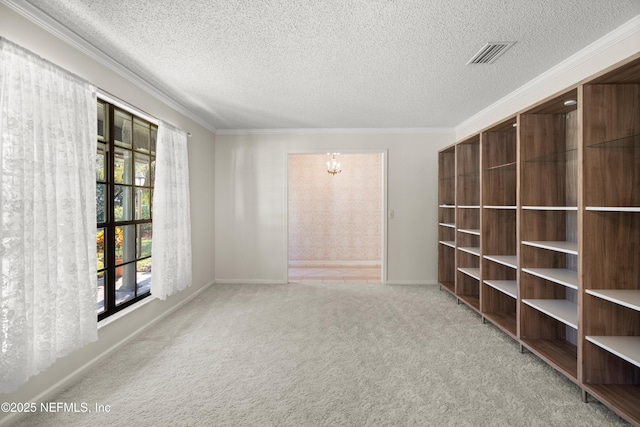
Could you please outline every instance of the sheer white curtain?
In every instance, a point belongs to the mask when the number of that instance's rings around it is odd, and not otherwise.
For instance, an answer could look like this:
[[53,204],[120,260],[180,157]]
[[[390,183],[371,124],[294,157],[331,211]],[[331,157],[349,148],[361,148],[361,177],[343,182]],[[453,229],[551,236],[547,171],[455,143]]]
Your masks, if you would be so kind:
[[96,91],[93,86],[22,48],[0,37],[0,342],[0,392],[10,391],[49,366],[58,358],[97,339],[96,295],[95,196],[96,110]]
[[155,182],[153,205],[152,276],[151,292],[154,296],[163,299],[191,285],[192,279],[191,227],[190,216],[189,174],[186,132],[160,121],[158,128]]

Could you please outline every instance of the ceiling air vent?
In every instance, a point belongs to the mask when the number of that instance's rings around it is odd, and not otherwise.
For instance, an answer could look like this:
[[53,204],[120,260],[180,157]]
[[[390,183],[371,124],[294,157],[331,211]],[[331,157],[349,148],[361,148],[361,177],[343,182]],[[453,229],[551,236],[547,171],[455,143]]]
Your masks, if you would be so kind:
[[477,53],[467,62],[467,65],[472,64],[490,64],[492,63],[516,42],[489,42]]

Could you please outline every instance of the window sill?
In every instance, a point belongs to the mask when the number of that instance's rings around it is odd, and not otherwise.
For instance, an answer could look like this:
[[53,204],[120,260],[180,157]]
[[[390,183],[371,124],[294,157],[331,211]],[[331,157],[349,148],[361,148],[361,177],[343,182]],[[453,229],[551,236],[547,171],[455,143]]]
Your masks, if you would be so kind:
[[112,315],[98,322],[98,330],[116,321],[132,312],[153,301],[158,299],[152,295],[132,305],[115,313]]

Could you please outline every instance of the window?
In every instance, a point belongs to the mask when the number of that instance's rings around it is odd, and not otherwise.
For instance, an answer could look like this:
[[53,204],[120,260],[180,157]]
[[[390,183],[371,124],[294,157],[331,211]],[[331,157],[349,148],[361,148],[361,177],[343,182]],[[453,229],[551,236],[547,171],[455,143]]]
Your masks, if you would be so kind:
[[96,162],[97,264],[98,284],[97,312],[99,321],[150,295],[151,275],[152,212],[157,126],[131,113],[102,100],[98,100],[97,109],[98,128]]

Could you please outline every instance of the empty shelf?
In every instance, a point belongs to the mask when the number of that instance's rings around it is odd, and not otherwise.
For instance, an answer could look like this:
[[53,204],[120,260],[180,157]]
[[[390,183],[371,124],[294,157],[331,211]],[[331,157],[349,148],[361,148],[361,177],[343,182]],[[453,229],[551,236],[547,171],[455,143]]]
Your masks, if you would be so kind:
[[552,211],[576,211],[578,210],[577,206],[523,206],[522,209],[525,210],[531,210]]
[[574,160],[576,160],[577,156],[577,148],[571,148],[566,150],[535,157],[536,158],[524,159],[523,162],[544,163],[562,163]]
[[640,367],[640,336],[586,336],[587,340],[636,366]]
[[440,227],[441,226],[452,228],[455,228],[455,224],[451,223],[439,223]]
[[578,255],[578,248],[577,243],[573,242],[561,241],[523,241],[522,244],[526,245],[555,251],[574,255]]
[[524,299],[522,302],[551,317],[567,325],[577,329],[577,304],[567,300],[561,299]]
[[450,247],[455,248],[455,241],[439,241],[439,243]]
[[596,143],[588,145],[588,148],[615,148],[632,147],[634,148],[640,146],[640,134],[633,134],[635,135],[626,136],[609,140]]
[[455,205],[443,204],[439,205],[440,208],[455,208]]
[[578,278],[577,271],[566,269],[544,268],[523,268],[522,271],[527,273],[559,284],[574,289],[578,289]]
[[588,211],[613,212],[640,212],[640,207],[603,207],[589,206],[585,208]]
[[459,271],[475,279],[480,280],[480,269],[478,268],[458,268]]
[[588,289],[586,293],[606,300],[626,307],[640,312],[640,290],[624,290],[602,289]]
[[484,205],[483,207],[486,209],[497,209],[512,210],[516,210],[517,206],[496,205]]
[[484,283],[501,292],[515,299],[517,298],[517,292],[518,294],[517,285],[517,281],[513,280],[485,280]]
[[458,247],[458,249],[464,252],[466,252],[476,256],[480,256],[480,248],[478,247]]
[[458,229],[459,232],[475,235],[480,235],[480,230],[476,229]]
[[501,170],[507,169],[511,169],[512,173],[515,169],[517,162],[510,162],[508,163],[502,164],[489,167],[484,170],[488,171]]
[[517,256],[513,255],[514,256],[508,255],[485,255],[484,258],[506,266],[517,270],[518,265],[518,261]]

